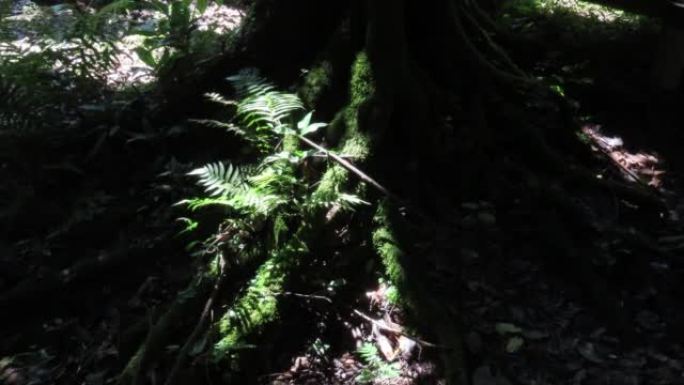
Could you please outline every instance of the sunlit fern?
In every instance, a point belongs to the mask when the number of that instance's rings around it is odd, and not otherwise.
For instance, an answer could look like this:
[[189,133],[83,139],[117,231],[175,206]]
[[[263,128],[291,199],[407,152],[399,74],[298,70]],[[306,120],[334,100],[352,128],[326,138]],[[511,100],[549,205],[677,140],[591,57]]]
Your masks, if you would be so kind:
[[293,113],[304,110],[303,104],[297,95],[277,91],[273,85],[260,78],[254,70],[241,72],[228,78],[236,90],[237,96],[242,99],[238,105],[237,114],[240,119],[247,129],[253,130],[257,133],[265,130],[281,134],[290,126]]
[[236,74],[227,78],[232,84],[238,99],[243,99],[254,96],[267,94],[267,93],[275,91],[275,86],[271,83],[262,78],[257,70],[253,68],[248,68],[240,71]]
[[237,118],[235,124],[223,122],[216,120],[196,120],[194,121],[211,127],[225,129],[255,144],[256,148],[263,153],[272,152],[275,143],[279,141],[279,136],[293,127],[293,113],[304,110],[302,102],[296,95],[277,91],[274,85],[260,77],[255,69],[248,69],[228,78],[234,88],[236,96],[239,102],[227,99],[216,93],[209,93],[205,96],[212,102],[225,106],[237,106],[236,112]]
[[234,166],[230,163],[215,162],[207,164],[204,166],[191,171],[188,175],[199,177],[198,184],[204,187],[206,192],[213,196],[228,196],[244,192],[247,187],[246,181],[239,167]]
[[365,365],[360,371],[355,380],[360,383],[374,383],[377,381],[387,380],[398,377],[400,374],[400,368],[398,363],[389,363],[382,359],[377,348],[374,344],[368,342],[361,345],[357,351]]
[[312,129],[325,125],[321,123],[310,123],[312,113],[301,117],[304,107],[298,95],[277,91],[273,84],[261,78],[255,70],[244,70],[228,79],[234,87],[238,102],[230,100],[216,93],[207,94],[208,99],[224,106],[236,107],[236,121],[228,123],[215,120],[204,120],[196,121],[210,126],[225,129],[249,140],[263,156],[261,162],[252,166],[247,173],[243,165],[239,168],[228,163],[217,163],[209,164],[192,171],[190,175],[198,177],[200,185],[204,187],[209,196],[183,201],[192,209],[213,205],[227,206],[249,217],[256,215],[269,215],[292,211],[292,207],[298,204],[308,208],[330,208],[334,206],[342,210],[351,209],[363,203],[357,196],[339,191],[325,196],[306,197],[305,193],[309,187],[295,176],[296,169],[308,155],[306,151],[295,151],[291,152],[279,147],[286,135],[303,136]]
[[217,162],[205,165],[192,171],[188,174],[199,178],[198,184],[204,187],[209,197],[198,198],[185,200],[181,202],[187,204],[190,209],[196,209],[207,206],[218,205],[226,206],[248,214],[267,215],[280,205],[288,202],[288,198],[283,194],[297,182],[295,178],[272,167],[266,168],[247,166],[238,167],[228,163]]

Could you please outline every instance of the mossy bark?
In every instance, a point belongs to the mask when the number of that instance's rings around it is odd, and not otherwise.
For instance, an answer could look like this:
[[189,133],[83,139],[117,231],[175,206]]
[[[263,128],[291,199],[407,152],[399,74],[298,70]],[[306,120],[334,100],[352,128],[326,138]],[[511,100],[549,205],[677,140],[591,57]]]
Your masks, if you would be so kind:
[[383,202],[379,206],[374,219],[376,226],[373,236],[373,244],[383,264],[386,276],[399,293],[399,302],[407,308],[416,321],[435,336],[441,348],[440,354],[443,364],[444,375],[449,385],[461,385],[468,384],[463,346],[458,294],[447,303],[438,301],[428,284],[432,281],[428,275],[429,257],[423,256],[417,248],[408,246],[420,240],[416,237],[407,234],[417,232],[410,230],[410,225],[399,217],[396,208],[387,202]]

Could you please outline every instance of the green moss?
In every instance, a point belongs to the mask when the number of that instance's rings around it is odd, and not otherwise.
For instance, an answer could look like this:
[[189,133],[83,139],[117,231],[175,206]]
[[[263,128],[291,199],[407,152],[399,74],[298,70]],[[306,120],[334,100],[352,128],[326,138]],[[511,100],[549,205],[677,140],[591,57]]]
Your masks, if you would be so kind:
[[398,289],[395,299],[400,302],[399,293],[405,285],[405,274],[401,263],[404,253],[399,246],[391,227],[387,212],[388,209],[386,201],[379,205],[375,215],[374,220],[377,226],[372,236],[373,244],[382,262],[387,278],[392,286]]
[[306,105],[311,107],[316,105],[318,100],[323,92],[330,86],[330,80],[333,71],[332,64],[328,61],[323,61],[309,71],[299,93],[301,98]]
[[[352,156],[357,163],[366,159],[370,153],[371,141],[367,134],[358,131],[358,107],[365,101],[373,95],[374,87],[367,56],[361,52],[352,66],[352,77],[350,83],[350,90],[351,100],[344,113],[344,124],[346,132],[339,152],[345,155]],[[339,165],[334,165],[327,170],[321,179],[317,189],[312,195],[312,201],[317,202],[329,202],[335,198],[347,182],[349,177],[348,171]]]
[[284,285],[289,273],[298,263],[302,255],[307,252],[306,245],[295,236],[280,249],[276,250],[273,254],[258,270],[255,276],[250,282],[246,291],[218,323],[221,339],[215,344],[214,355],[216,359],[227,357],[229,353],[241,347],[245,342],[245,337],[258,332],[267,324],[274,321],[278,318],[278,306],[277,295],[283,291]]
[[300,145],[300,141],[297,136],[293,135],[285,135],[283,139],[283,150],[290,152],[294,152],[299,149]]
[[365,52],[360,52],[352,66],[352,75],[350,83],[350,97],[351,95],[349,109],[357,109],[367,98],[375,93],[374,79],[368,57]]

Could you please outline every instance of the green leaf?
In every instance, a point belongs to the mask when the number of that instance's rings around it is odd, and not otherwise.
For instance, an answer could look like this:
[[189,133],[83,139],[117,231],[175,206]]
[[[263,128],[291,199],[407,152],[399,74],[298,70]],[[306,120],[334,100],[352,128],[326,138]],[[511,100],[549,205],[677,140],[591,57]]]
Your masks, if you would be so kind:
[[273,226],[273,233],[275,246],[277,247],[280,243],[281,236],[286,234],[288,230],[288,227],[286,222],[282,216],[278,216],[274,221]]
[[208,0],[197,0],[197,9],[200,15],[203,14],[206,10],[208,6]]
[[305,128],[305,129],[301,131],[301,135],[305,135],[316,132],[319,129],[328,125],[325,123],[313,123]]
[[136,47],[135,51],[141,61],[151,67],[156,67],[157,63],[152,53],[152,51],[147,49],[143,47]]
[[524,344],[524,339],[520,337],[516,336],[510,338],[507,343],[506,346],[506,351],[509,353],[514,353],[518,351]]
[[312,117],[313,111],[311,111],[302,118],[297,124],[297,127],[301,133],[302,132],[309,126]]
[[190,23],[190,15],[189,4],[185,1],[174,1],[171,5],[171,13],[169,18],[170,24],[172,31],[179,32],[184,32],[188,27]]
[[316,131],[320,128],[328,125],[324,123],[311,123],[313,111],[307,114],[297,123],[297,127],[301,135],[306,135],[312,133]]

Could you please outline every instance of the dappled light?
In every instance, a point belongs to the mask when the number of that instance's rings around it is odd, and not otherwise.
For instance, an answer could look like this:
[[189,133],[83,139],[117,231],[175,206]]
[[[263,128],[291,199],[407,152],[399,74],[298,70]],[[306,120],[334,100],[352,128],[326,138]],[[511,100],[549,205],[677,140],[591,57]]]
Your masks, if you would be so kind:
[[[666,174],[662,160],[655,154],[642,151],[630,152],[621,137],[615,136],[613,137],[602,134],[600,127],[592,125],[586,125],[582,127],[582,131],[591,141],[593,150],[599,152],[608,157],[619,169],[626,180],[635,183],[643,183],[656,188],[663,187],[664,179]],[[601,173],[596,177],[602,177]]]
[[[162,59],[164,47],[149,50],[149,56],[144,50],[149,36],[159,30],[160,26],[169,17],[161,11],[153,9],[139,9],[122,16],[118,15],[105,19],[98,9],[81,9],[69,3],[46,6],[39,5],[29,0],[11,2],[10,14],[3,17],[3,22],[10,27],[3,32],[8,36],[0,42],[0,49],[5,61],[16,61],[30,54],[63,57],[55,59],[52,68],[56,73],[68,73],[78,67],[92,67],[92,75],[105,81],[108,86],[118,89],[149,84],[156,80],[155,62]],[[238,8],[217,4],[210,4],[200,11],[193,5],[188,10],[194,14],[192,21],[199,32],[223,36],[233,31],[239,26],[244,15],[244,11]],[[70,37],[83,21],[80,16],[83,12],[93,15],[93,23],[101,24],[98,28],[103,35],[99,42],[96,38],[88,46],[84,46],[85,40]],[[101,62],[100,67],[84,61],[83,49],[91,50],[86,55],[95,55]]]
[[[589,19],[593,21],[608,23],[623,21],[628,18],[624,11],[619,10],[612,8],[595,4],[582,0],[536,0],[540,9],[545,12],[553,14],[555,12],[566,12]],[[636,19],[632,15],[629,19]]]

